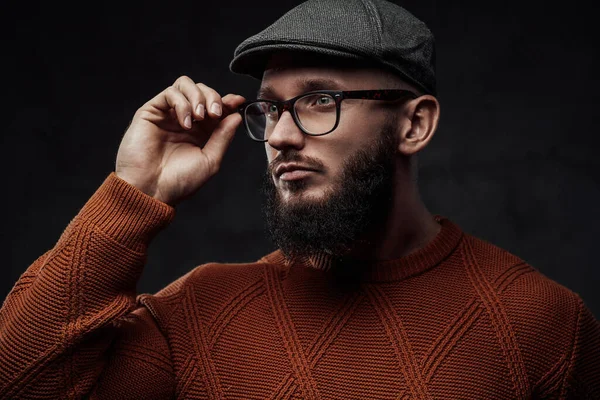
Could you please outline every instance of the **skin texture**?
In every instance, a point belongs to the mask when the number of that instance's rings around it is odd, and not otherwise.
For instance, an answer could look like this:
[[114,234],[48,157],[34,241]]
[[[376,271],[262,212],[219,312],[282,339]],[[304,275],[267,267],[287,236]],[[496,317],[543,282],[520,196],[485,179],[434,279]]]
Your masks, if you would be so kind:
[[152,197],[171,205],[175,205],[184,199],[194,194],[207,180],[218,172],[224,155],[241,121],[241,116],[234,110],[246,100],[241,96],[232,94],[222,97],[213,89],[201,83],[196,83],[186,76],[182,76],[167,88],[137,110],[123,138],[118,151],[115,171],[116,175]]
[[[340,124],[335,131],[325,136],[313,137],[304,135],[294,123],[289,112],[284,112],[265,146],[270,169],[275,171],[285,153],[294,150],[303,164],[314,166],[317,171],[301,172],[303,178],[302,190],[297,190],[298,185],[274,175],[273,181],[283,202],[306,202],[322,200],[332,189],[348,158],[373,140],[369,132],[380,132],[391,112],[396,114],[395,134],[398,140],[392,205],[388,221],[365,233],[371,243],[378,243],[377,247],[354,247],[351,255],[360,259],[385,260],[403,256],[427,243],[438,233],[440,228],[419,198],[412,157],[425,148],[435,133],[439,118],[439,105],[435,96],[424,95],[396,106],[367,100],[343,100]],[[246,99],[233,93],[222,97],[214,89],[183,75],[167,88],[138,109],[122,140],[117,156],[115,174],[150,196],[174,206],[193,194],[218,172],[224,155],[242,118],[235,110]],[[376,68],[348,68],[347,62],[342,66],[332,62],[323,63],[323,58],[298,57],[281,54],[272,58],[265,71],[261,85],[261,97],[282,100],[291,98],[309,90],[322,89],[350,90],[404,88],[411,87],[391,74]]]

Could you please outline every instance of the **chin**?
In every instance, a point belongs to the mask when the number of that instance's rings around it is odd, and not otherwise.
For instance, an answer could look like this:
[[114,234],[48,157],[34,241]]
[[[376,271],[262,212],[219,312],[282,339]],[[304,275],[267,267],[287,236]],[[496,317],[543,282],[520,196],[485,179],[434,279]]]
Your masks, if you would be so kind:
[[295,202],[322,202],[326,197],[326,190],[322,188],[310,186],[305,183],[298,184],[299,181],[293,181],[283,185],[284,187],[279,189],[279,195],[282,200],[287,203],[294,201]]

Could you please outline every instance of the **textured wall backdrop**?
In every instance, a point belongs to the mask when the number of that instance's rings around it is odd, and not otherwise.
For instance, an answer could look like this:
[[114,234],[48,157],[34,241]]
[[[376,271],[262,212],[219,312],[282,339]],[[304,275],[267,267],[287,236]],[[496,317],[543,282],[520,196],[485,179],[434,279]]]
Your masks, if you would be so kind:
[[[596,316],[600,318],[600,272],[596,255],[600,233],[600,161],[597,156],[597,121],[600,83],[597,75],[600,48],[594,40],[596,10],[591,5],[567,1],[560,9],[543,2],[478,2],[468,7],[443,0],[407,0],[401,4],[428,23],[437,38],[439,93],[443,114],[438,132],[421,157],[420,185],[424,200],[432,212],[449,216],[466,231],[515,253],[548,276],[581,295]],[[228,1],[224,2],[162,3],[160,9],[121,2],[116,8],[99,2],[76,9],[50,3],[21,2],[4,10],[2,109],[2,196],[3,200],[2,253],[7,256],[0,271],[0,301],[31,262],[50,247],[92,193],[112,170],[121,135],[138,107],[184,73],[215,88],[222,94],[237,92],[251,99],[259,83],[230,73],[227,67],[236,45],[300,2],[281,0],[277,2]],[[240,129],[220,171],[195,197],[178,207],[176,220],[154,240],[138,290],[143,293],[156,291],[198,264],[211,261],[251,261],[273,249],[263,230],[259,184],[266,163],[263,148],[247,139]]]

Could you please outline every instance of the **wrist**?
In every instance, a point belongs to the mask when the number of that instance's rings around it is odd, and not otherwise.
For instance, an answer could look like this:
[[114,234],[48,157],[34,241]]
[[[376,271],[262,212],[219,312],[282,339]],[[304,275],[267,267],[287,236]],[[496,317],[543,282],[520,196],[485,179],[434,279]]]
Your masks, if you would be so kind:
[[174,208],[149,196],[113,173],[109,175],[105,181],[88,201],[77,216],[90,223],[115,240],[134,250],[142,251],[156,234],[160,230],[170,222],[174,215]]
[[116,169],[114,175],[145,194],[155,199],[167,203],[159,196],[157,196],[157,187],[156,180],[147,177],[145,178],[140,178],[139,176],[135,176],[124,171],[120,171],[119,169]]

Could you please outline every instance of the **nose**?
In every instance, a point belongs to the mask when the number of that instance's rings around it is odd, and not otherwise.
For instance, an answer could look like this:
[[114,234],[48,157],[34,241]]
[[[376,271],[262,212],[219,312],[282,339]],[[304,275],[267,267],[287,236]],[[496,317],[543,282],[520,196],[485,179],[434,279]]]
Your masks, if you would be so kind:
[[268,138],[267,143],[273,148],[280,151],[292,148],[299,150],[304,147],[305,140],[305,136],[295,123],[292,116],[289,111],[284,111],[278,121]]

